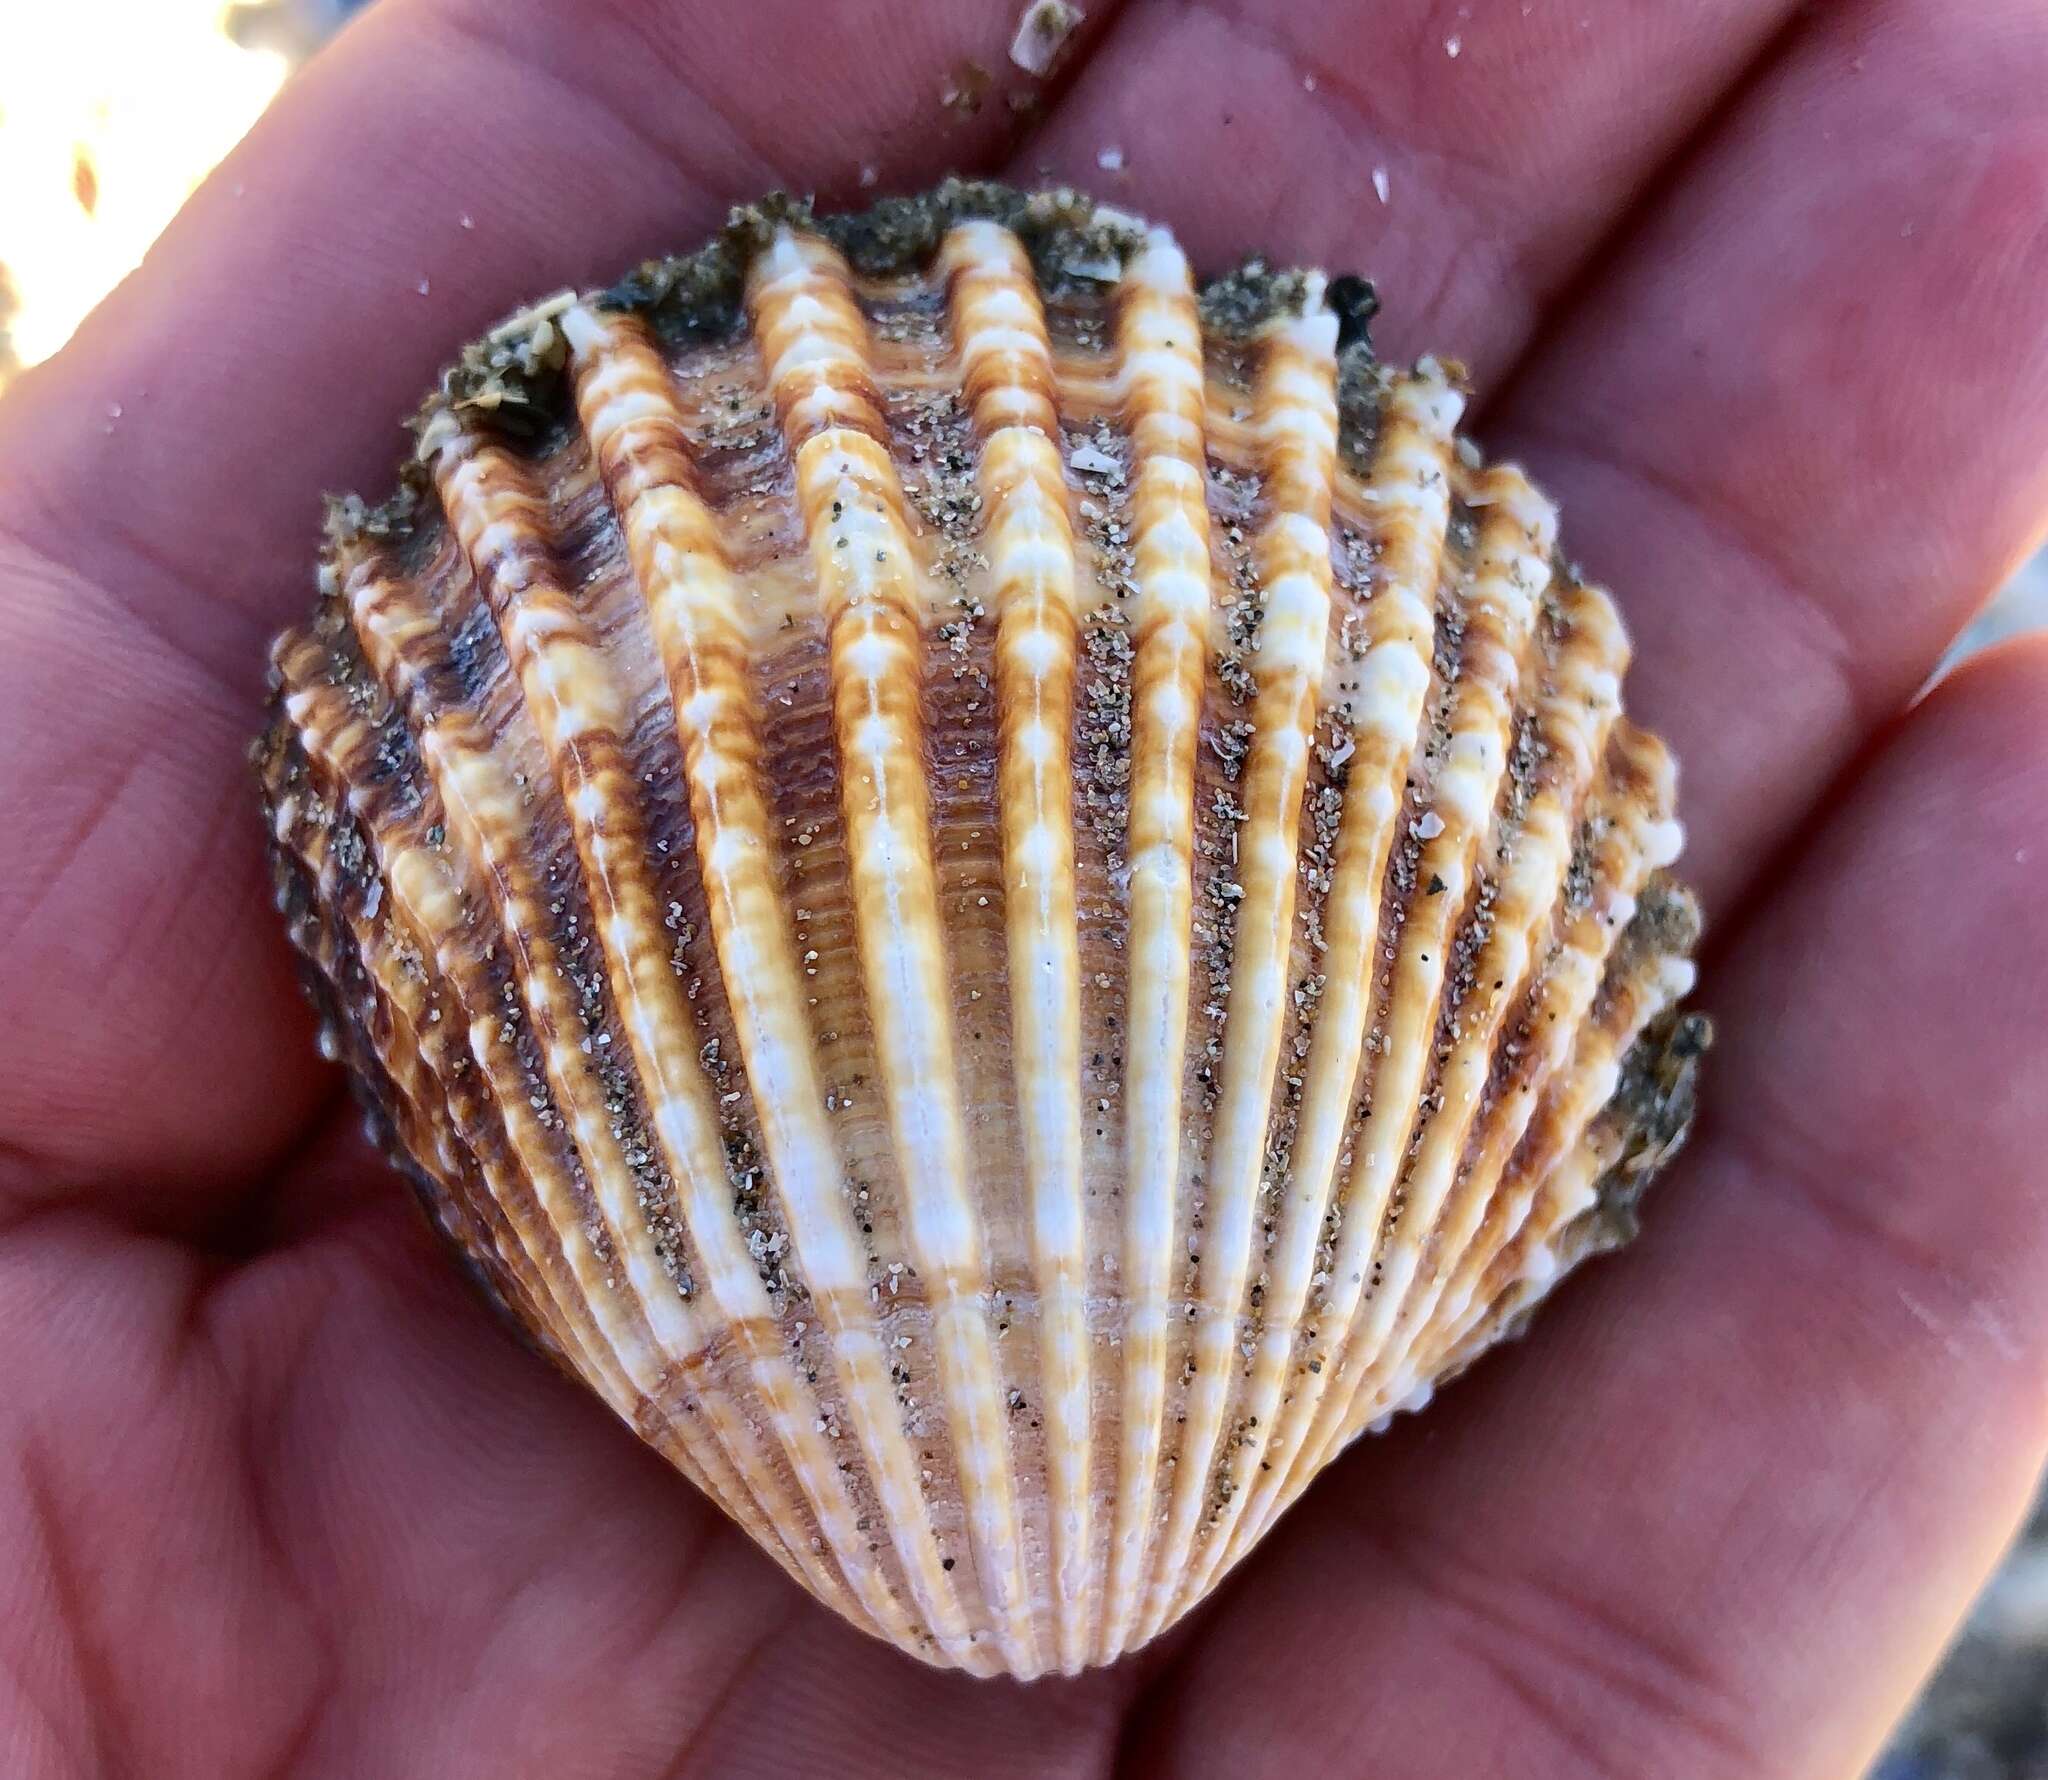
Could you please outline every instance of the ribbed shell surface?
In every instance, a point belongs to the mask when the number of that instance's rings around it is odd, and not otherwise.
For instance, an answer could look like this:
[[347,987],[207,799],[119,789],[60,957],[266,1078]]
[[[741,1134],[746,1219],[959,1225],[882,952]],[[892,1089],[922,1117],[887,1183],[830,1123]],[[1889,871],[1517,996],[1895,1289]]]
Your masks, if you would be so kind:
[[276,644],[277,720],[259,748],[280,895],[335,1048],[437,1221],[516,1320],[825,1602],[932,1663],[1027,1676],[1113,1660],[1199,1601],[1346,1442],[1471,1360],[1582,1254],[1619,1238],[1640,1185],[1684,1132],[1701,1023],[1680,1015],[1697,918],[1665,870],[1678,851],[1670,760],[1619,708],[1627,645],[1610,600],[1562,563],[1550,503],[1460,439],[1454,375],[1379,366],[1308,275],[1201,295],[1170,236],[1109,213],[1063,269],[1021,199],[954,193],[926,215],[922,243],[862,268],[792,206],[728,235],[729,303],[713,319],[619,296],[555,299],[500,331],[530,378],[446,391],[423,411],[411,498],[385,519],[337,525],[316,616]]

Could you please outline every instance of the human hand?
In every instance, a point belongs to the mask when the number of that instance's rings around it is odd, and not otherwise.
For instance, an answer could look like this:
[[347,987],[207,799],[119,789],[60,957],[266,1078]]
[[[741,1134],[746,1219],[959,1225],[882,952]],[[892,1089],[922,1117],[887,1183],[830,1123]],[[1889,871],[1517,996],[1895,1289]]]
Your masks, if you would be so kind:
[[[2048,1023],[2048,648],[2009,646],[1905,709],[1946,639],[2030,542],[2048,509],[2048,19],[2028,0],[1424,3],[1098,0],[1041,116],[947,114],[939,95],[969,58],[1002,71],[1015,0],[687,8],[635,0],[385,0],[301,77],[69,349],[0,404],[0,1330],[8,1357],[0,1403],[0,1770],[9,1775],[930,1774],[1849,1776],[1879,1742],[2019,1516],[2048,1445]],[[317,1061],[268,888],[246,765],[269,633],[306,606],[319,488],[384,486],[402,414],[452,347],[519,300],[700,239],[731,203],[781,183],[851,202],[864,162],[899,190],[952,170],[1052,171],[1174,224],[1199,264],[1261,247],[1379,278],[1386,353],[1456,352],[1478,380],[1477,433],[1564,499],[1569,547],[1617,588],[1639,645],[1630,703],[1683,761],[1690,872],[1715,920],[1704,998],[1721,1026],[1701,1127],[1632,1250],[1571,1284],[1526,1342],[1338,1465],[1193,1622],[1129,1664],[1028,1690],[925,1671],[817,1608],[596,1404],[522,1352],[468,1298]]]

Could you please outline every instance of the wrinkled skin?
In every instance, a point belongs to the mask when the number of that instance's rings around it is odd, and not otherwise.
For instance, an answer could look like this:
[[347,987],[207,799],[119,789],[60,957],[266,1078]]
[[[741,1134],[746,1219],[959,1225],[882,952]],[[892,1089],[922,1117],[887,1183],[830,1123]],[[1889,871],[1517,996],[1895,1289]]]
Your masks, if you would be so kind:
[[[1382,0],[1099,0],[1039,115],[943,110],[939,94],[970,57],[1007,78],[1013,4],[383,0],[310,67],[70,348],[0,403],[0,1766],[10,1776],[1176,1775],[1849,1776],[1879,1743],[2015,1524],[2048,1446],[2048,649],[2008,646],[1912,702],[1942,644],[2036,537],[2048,498],[2048,18],[2032,0],[1695,0]],[[452,346],[519,299],[700,238],[731,202],[782,182],[850,202],[864,162],[892,189],[953,169],[1065,173],[1177,225],[1204,265],[1261,245],[1377,277],[1384,350],[1462,355],[1480,390],[1476,430],[1563,498],[1570,548],[1620,589],[1640,650],[1631,699],[1684,762],[1691,868],[1713,918],[1705,997],[1721,1028],[1702,1126],[1632,1250],[1571,1282],[1525,1342],[1334,1468],[1220,1595],[1162,1647],[1109,1672],[1026,1690],[929,1673],[818,1610],[602,1410],[518,1348],[464,1292],[315,1053],[266,884],[242,747],[259,720],[264,640],[306,604],[319,489],[385,486],[403,413]]]

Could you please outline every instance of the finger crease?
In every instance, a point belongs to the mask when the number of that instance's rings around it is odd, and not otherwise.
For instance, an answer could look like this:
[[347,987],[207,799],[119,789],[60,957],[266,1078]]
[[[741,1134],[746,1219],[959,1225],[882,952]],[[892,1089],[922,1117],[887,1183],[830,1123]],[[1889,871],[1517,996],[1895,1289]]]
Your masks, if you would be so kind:
[[1583,1676],[1652,1726],[1666,1729],[1734,1775],[1753,1775],[1762,1766],[1738,1729],[1743,1717],[1722,1679],[1677,1637],[1662,1637],[1560,1578],[1535,1574],[1491,1578],[1448,1546],[1409,1525],[1392,1525],[1382,1504],[1345,1506],[1345,1521],[1373,1554],[1407,1579],[1422,1600],[1451,1611],[1457,1621],[1448,1634],[1570,1749],[1576,1774],[1591,1760],[1597,1773],[1618,1780],[1639,1775],[1644,1738],[1638,1729],[1622,1737],[1627,1756],[1588,1735],[1585,1727],[1609,1716],[1565,1706],[1534,1670],[1534,1658],[1549,1659],[1562,1676]]

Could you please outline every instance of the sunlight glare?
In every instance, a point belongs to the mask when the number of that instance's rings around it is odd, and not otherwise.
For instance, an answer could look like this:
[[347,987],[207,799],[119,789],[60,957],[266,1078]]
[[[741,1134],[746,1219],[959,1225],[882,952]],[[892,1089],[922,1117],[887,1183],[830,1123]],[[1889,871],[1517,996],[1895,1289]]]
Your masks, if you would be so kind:
[[224,0],[35,0],[10,10],[0,70],[0,268],[11,291],[12,312],[0,296],[0,385],[7,379],[9,346],[16,369],[34,363],[60,348],[87,312],[134,266],[179,206],[257,118],[289,71],[285,58],[274,50],[241,48],[224,33]]

